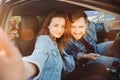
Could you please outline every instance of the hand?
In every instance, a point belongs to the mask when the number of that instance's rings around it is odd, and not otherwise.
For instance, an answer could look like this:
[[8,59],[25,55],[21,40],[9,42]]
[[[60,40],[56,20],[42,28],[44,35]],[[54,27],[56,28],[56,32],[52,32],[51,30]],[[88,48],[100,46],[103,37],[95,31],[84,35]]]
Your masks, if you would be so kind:
[[2,31],[4,30],[0,29],[0,80],[23,80],[24,70],[23,61],[22,63],[21,57],[22,57],[20,53],[16,47],[12,45],[7,37],[7,35]]
[[88,59],[95,60],[101,56],[98,54],[92,53],[88,53],[90,54],[85,54],[81,57]]

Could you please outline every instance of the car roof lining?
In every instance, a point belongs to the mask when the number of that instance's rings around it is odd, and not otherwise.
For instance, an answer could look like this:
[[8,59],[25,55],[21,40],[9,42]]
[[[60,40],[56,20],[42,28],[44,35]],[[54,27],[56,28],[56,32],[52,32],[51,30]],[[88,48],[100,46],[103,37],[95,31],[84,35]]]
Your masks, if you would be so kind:
[[97,10],[109,13],[113,14],[117,16],[119,16],[120,14],[120,9],[118,4],[120,1],[115,0],[111,0],[111,2],[104,0],[58,0],[61,1],[66,2],[71,4],[75,4],[76,5],[85,7],[95,10]]
[[29,15],[38,15],[45,16],[50,12],[57,9],[63,9],[67,10],[71,8],[72,7],[78,7],[85,10],[91,10],[87,8],[86,8],[71,4],[67,3],[54,0],[42,0],[38,1],[28,1],[18,5],[13,9],[13,11],[12,15],[19,15],[17,16],[21,15],[25,15],[23,16],[27,15],[31,16]]

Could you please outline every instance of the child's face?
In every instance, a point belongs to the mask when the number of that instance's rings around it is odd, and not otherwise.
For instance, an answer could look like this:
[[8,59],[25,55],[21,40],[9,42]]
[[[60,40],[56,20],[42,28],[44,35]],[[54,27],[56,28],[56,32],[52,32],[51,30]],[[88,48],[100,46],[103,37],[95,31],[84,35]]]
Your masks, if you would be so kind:
[[72,23],[71,30],[71,35],[77,40],[81,39],[85,34],[87,29],[87,23],[86,23],[84,18],[82,17],[78,19]]
[[51,22],[48,28],[49,28],[50,34],[55,38],[60,38],[63,34],[65,30],[65,19],[61,17],[54,17],[51,21]]

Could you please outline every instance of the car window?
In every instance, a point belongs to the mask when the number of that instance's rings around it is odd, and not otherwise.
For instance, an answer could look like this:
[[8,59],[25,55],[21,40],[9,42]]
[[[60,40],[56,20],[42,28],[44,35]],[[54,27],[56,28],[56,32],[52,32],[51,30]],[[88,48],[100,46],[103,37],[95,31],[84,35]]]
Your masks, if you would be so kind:
[[[98,20],[96,19],[97,17],[104,13],[103,12],[99,12],[99,11],[85,11],[86,15],[88,16],[88,19],[89,21],[97,22]],[[95,20],[94,20],[95,19]]]
[[[120,30],[120,26],[116,26],[116,25],[120,25],[120,17],[107,13],[102,12],[98,11],[85,11],[86,15],[87,13],[88,19],[88,20],[96,23],[102,23],[106,24],[107,27],[107,24],[110,28],[111,26],[111,30],[116,29],[116,30]],[[109,24],[110,25],[108,25],[108,24]]]
[[100,22],[114,20],[120,20],[120,17],[107,13],[102,12],[98,11],[85,11],[86,15],[87,13],[88,19],[89,20],[95,22]]

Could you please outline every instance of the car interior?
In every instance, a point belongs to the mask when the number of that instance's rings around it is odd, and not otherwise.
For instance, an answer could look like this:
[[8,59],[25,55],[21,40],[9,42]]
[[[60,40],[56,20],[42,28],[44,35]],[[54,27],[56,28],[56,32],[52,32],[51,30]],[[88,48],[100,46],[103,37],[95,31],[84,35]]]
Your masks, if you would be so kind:
[[[89,9],[82,7],[81,7],[74,5],[70,4],[57,1],[53,0],[49,1],[50,0],[37,0],[35,1],[27,1],[23,3],[15,5],[11,10],[9,18],[16,16],[19,16],[20,17],[19,22],[20,23],[17,23],[19,30],[19,32],[18,30],[20,36],[19,40],[15,41],[16,43],[17,41],[17,46],[18,46],[24,57],[25,56],[30,55],[32,52],[33,51],[36,38],[38,32],[42,24],[42,23],[47,15],[49,13],[57,9],[64,9],[66,12],[66,10],[69,11],[68,9],[75,7],[75,8],[78,7],[85,10],[89,10]],[[7,28],[6,29],[7,31]]]
[[[17,29],[19,37],[15,38],[12,40],[10,41],[12,42],[18,47],[21,52],[23,56],[27,56],[31,54],[34,48],[35,43],[37,36],[37,35],[39,31],[42,26],[42,22],[43,22],[47,15],[48,14],[53,11],[57,9],[65,9],[63,10],[70,12],[68,11],[72,9],[70,8],[77,8],[81,9],[85,11],[97,11],[88,7],[81,6],[74,3],[68,3],[63,1],[55,0],[23,0],[15,1],[17,0],[13,0],[11,1],[6,2],[6,5],[4,11],[3,11],[6,16],[3,21],[2,26],[6,26],[4,28],[6,32],[8,32],[8,36],[9,34],[8,30],[9,32],[10,26],[9,21],[11,18],[15,20],[16,20],[16,24],[18,29]],[[98,33],[98,43],[108,40],[114,40],[116,38],[116,34],[120,31],[120,28],[116,29],[113,28],[113,29],[108,32],[101,32],[104,34]],[[119,20],[115,20],[105,21],[108,22],[114,22],[110,25],[113,25],[116,21],[120,26],[120,18],[117,19]],[[7,8],[9,11],[6,15],[5,11]],[[76,2],[78,1],[79,3],[79,0],[76,0]],[[118,79],[114,79],[112,80],[116,80]],[[118,15],[114,15],[117,16],[118,18]],[[1,13],[0,15],[2,15]],[[105,22],[104,20],[103,22]]]
[[[70,12],[68,11],[72,8],[76,8],[76,7],[81,9],[85,11],[95,11],[89,8],[79,6],[72,4],[62,2],[53,0],[49,1],[50,0],[39,0],[41,1],[37,0],[33,1],[32,0],[30,1],[26,1],[22,2],[19,4],[15,3],[10,5],[10,3],[7,3],[13,8],[10,8],[10,9],[8,17],[9,18],[8,21],[11,17],[16,16],[20,16],[19,23],[17,23],[18,27],[20,28],[19,30],[20,34],[18,35],[20,35],[19,44],[20,51],[22,52],[23,56],[25,56],[31,54],[34,47],[33,47],[37,33],[41,26],[43,21],[44,21],[44,19],[47,15],[48,13],[57,9],[65,9],[63,10]],[[108,32],[101,32],[105,34],[106,35],[102,35],[100,31],[100,33],[98,33],[98,43],[102,42],[106,40],[114,40],[116,36],[116,33],[120,31],[120,29],[116,29],[118,30],[111,30]],[[7,27],[6,31],[9,28]],[[9,26],[7,24],[6,24],[6,26]],[[119,19],[118,21],[120,21]]]

